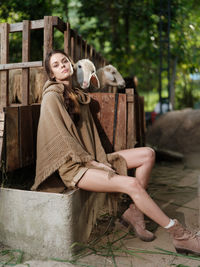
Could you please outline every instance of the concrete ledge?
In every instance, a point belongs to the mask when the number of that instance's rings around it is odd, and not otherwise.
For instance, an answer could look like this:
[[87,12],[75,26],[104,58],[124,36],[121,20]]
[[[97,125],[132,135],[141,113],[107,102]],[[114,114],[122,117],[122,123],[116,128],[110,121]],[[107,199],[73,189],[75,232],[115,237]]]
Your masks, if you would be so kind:
[[96,216],[100,208],[102,208],[105,203],[106,194],[89,192],[77,189],[64,194],[37,192],[13,189],[1,188],[0,191],[0,242],[13,248],[19,249],[36,256],[40,258],[48,258],[57,257],[63,259],[71,256],[74,251],[71,251],[70,246],[75,242],[83,242],[87,241],[93,226],[96,220]]

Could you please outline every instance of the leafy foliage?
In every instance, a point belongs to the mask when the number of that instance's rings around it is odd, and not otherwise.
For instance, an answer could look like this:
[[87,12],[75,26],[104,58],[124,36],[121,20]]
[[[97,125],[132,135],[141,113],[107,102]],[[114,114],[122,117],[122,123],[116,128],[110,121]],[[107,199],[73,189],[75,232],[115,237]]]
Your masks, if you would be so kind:
[[[6,22],[11,23],[21,21],[24,19],[41,19],[45,15],[54,15],[58,16],[65,21],[68,20],[71,24],[72,28],[76,29],[80,34],[114,65],[119,69],[123,76],[130,76],[137,75],[139,82],[138,91],[149,94],[158,92],[159,51],[159,30],[160,0],[109,0],[105,1],[101,0],[37,0],[33,1],[29,0],[24,1],[18,0],[0,0],[1,9],[0,14],[1,22]],[[199,68],[200,44],[200,19],[199,15],[200,7],[200,0],[171,0],[170,57],[170,64],[171,76],[175,76],[176,104],[177,108],[188,106],[193,106],[199,97],[199,84],[192,82],[190,74],[200,72]],[[42,57],[41,48],[43,36],[41,32],[37,31],[33,34],[32,41],[33,48],[31,53],[32,61]],[[10,48],[12,52],[12,60],[18,61],[20,56],[15,50],[19,38],[13,38],[13,44]],[[163,34],[166,35],[167,29],[167,12],[162,17],[163,25]],[[162,7],[164,11],[167,11],[167,5],[168,1],[162,1]],[[165,75],[163,84],[167,86],[167,80]],[[178,63],[175,69],[175,62]],[[163,51],[167,51],[167,46]],[[166,53],[164,53],[165,57],[166,62]]]

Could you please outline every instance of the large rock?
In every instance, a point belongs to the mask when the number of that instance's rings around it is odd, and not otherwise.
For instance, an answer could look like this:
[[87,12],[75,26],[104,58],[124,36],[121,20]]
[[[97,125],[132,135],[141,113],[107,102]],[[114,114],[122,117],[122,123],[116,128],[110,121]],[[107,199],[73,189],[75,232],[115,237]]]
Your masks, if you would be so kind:
[[147,143],[159,149],[166,149],[179,152],[184,154],[191,153],[200,152],[200,110],[184,109],[185,110],[172,111],[160,116],[150,128],[148,129],[146,137]]

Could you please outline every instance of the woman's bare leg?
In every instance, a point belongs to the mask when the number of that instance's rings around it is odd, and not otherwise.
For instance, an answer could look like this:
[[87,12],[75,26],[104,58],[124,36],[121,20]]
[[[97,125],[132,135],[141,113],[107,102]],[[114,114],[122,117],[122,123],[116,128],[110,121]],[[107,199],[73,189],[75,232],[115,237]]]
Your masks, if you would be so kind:
[[127,176],[115,175],[111,178],[108,178],[108,174],[106,171],[94,169],[89,169],[84,175],[79,182],[77,186],[82,189],[90,191],[99,192],[119,192],[124,193],[129,195],[139,209],[145,214],[161,226],[164,227],[169,223],[170,219],[164,213],[150,197],[137,179]]
[[116,153],[121,155],[126,161],[128,169],[136,168],[136,172],[135,175],[138,180],[143,188],[146,188],[150,177],[151,172],[155,162],[155,154],[154,150],[148,147],[142,147],[140,148],[135,148],[124,150],[123,150],[116,152]]

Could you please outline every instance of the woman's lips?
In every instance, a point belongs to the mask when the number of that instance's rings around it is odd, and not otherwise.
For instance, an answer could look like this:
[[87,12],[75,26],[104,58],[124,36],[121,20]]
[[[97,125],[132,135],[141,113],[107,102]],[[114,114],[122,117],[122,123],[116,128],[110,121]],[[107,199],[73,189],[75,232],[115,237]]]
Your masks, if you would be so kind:
[[62,73],[66,73],[70,71],[68,69],[64,69],[62,72]]

